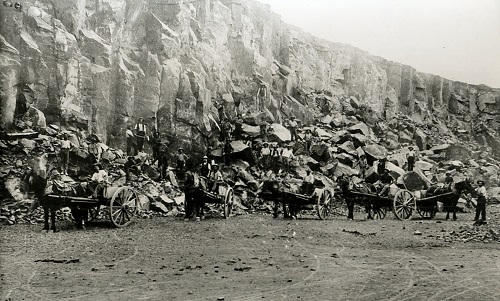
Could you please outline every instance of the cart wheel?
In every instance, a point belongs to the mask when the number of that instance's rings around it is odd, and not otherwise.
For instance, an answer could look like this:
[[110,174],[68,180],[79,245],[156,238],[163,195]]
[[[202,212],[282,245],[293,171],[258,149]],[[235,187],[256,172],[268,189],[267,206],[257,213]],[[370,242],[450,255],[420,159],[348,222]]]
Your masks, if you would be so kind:
[[333,199],[330,191],[326,190],[323,190],[322,194],[318,197],[317,202],[317,212],[320,219],[325,219],[329,216],[332,211]]
[[387,208],[385,207],[374,208],[373,205],[370,209],[370,214],[373,218],[374,219],[379,219],[381,220],[385,218],[387,214]]
[[412,193],[405,189],[400,189],[396,194],[393,201],[393,212],[396,217],[400,220],[406,220],[411,219],[414,210],[416,210],[416,200]]
[[232,211],[233,202],[234,198],[234,193],[232,188],[228,187],[226,194],[224,197],[224,218],[228,219]]
[[109,207],[110,213],[110,219],[116,227],[123,227],[129,225],[132,221],[133,218],[137,213],[139,205],[139,202],[137,194],[133,189],[127,186],[119,188],[113,195],[110,201]]
[[89,210],[89,217],[88,222],[90,222],[96,220],[99,214],[100,209],[100,205],[95,206],[97,207],[90,207]]
[[421,208],[417,207],[416,209],[418,213],[419,213],[421,217],[425,219],[429,219],[433,218],[433,211],[426,208]]

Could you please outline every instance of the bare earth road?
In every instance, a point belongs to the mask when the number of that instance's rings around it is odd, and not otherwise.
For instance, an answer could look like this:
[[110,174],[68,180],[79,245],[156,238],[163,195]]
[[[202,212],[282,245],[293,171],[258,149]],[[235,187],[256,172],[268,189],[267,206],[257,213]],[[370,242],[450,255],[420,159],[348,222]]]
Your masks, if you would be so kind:
[[[360,213],[353,222],[339,216],[327,221],[305,218],[294,220],[274,219],[267,215],[236,216],[229,219],[211,218],[201,222],[185,222],[179,218],[157,218],[150,220],[140,220],[125,229],[108,228],[107,222],[98,222],[85,231],[66,229],[58,233],[40,233],[40,225],[4,226],[0,228],[1,298],[5,300],[216,300],[326,300],[500,300],[500,244],[448,242],[435,238],[471,222],[472,214],[459,214],[460,221],[443,221],[444,214],[439,212],[437,220],[415,220],[402,222],[388,216],[385,220],[365,221]],[[421,231],[423,235],[414,235],[415,230]]]

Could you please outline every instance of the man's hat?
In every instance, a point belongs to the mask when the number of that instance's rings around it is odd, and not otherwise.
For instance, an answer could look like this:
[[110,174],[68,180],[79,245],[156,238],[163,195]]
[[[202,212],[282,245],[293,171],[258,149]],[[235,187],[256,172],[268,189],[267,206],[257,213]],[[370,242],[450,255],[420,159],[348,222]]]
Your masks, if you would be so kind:
[[484,181],[480,180],[478,180],[477,183],[479,185],[484,185],[485,184]]
[[215,166],[218,170],[219,169],[219,165],[217,164],[215,164],[211,167],[215,168]]
[[265,146],[270,145],[266,142],[264,142],[263,145]]
[[203,159],[208,159],[208,157],[207,156],[203,156]]
[[295,119],[295,116],[292,116],[289,118],[294,119]]
[[102,165],[99,163],[95,163],[94,166],[96,166],[100,168],[102,168]]
[[415,149],[411,146],[408,148],[411,150]]
[[181,147],[177,149],[179,150],[177,151],[183,151],[185,150]]

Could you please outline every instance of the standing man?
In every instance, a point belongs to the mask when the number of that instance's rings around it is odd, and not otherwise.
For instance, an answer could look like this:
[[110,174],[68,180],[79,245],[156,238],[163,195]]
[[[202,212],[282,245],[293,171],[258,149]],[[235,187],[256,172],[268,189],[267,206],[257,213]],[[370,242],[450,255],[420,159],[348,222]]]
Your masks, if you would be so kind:
[[139,122],[135,125],[134,129],[136,132],[136,145],[138,153],[143,151],[144,141],[146,139],[147,135],[147,126],[144,122],[144,118],[140,117],[142,118],[139,118]]
[[313,135],[310,129],[307,129],[305,134],[304,138],[306,145],[306,154],[309,155],[311,154],[311,149],[312,145]]
[[212,167],[211,169],[211,165],[208,161],[208,156],[204,156],[203,159],[203,161],[200,167],[200,175],[204,177],[208,178],[210,174]]
[[366,175],[366,172],[368,165],[366,157],[363,153],[359,158],[358,164],[359,166],[360,171],[360,175],[362,179],[365,179]]
[[290,168],[291,162],[293,159],[294,158],[293,151],[290,146],[291,145],[286,145],[282,152],[282,157],[283,167],[286,172],[290,172]]
[[311,174],[311,170],[309,169],[305,172],[307,173],[303,180],[303,188],[304,194],[308,195],[312,195],[314,192],[314,182],[315,180],[314,175]]
[[297,131],[298,124],[296,120],[295,121],[295,116],[291,116],[290,121],[288,125],[289,125],[289,129],[291,134],[291,141],[296,141],[298,140]]
[[450,172],[446,172],[445,183],[447,185],[449,185],[453,183],[454,181],[453,177],[451,176]]
[[63,140],[60,141],[60,144],[61,148],[60,153],[62,165],[62,172],[64,175],[68,175],[68,171],[67,173],[69,162],[69,155],[71,147],[77,147],[72,142],[68,140],[68,134],[64,132],[63,136]]
[[[477,201],[475,219],[475,223],[473,224],[477,225],[486,224],[486,207],[487,191],[484,185],[484,181],[480,180],[476,183],[480,186],[476,189],[477,197]],[[479,219],[480,214],[481,216],[481,222]]]
[[269,166],[269,159],[271,154],[271,150],[269,147],[267,142],[265,142],[264,141],[263,146],[260,151],[261,159],[260,157],[261,167],[266,170],[267,170]]
[[226,166],[230,164],[230,156],[233,151],[233,148],[231,144],[231,140],[226,138],[223,149],[223,153],[224,163]]
[[413,147],[410,146],[409,149],[409,153],[408,151],[406,158],[407,156],[407,161],[408,171],[413,171],[413,170],[415,163],[416,158],[416,154]]
[[154,165],[155,162],[159,160],[159,151],[160,153],[161,140],[159,132],[155,131],[157,132],[154,132],[151,142],[151,145],[153,154],[153,160],[151,164],[152,165]]
[[241,114],[238,114],[235,120],[235,123],[233,135],[235,140],[241,140],[242,138],[242,131],[243,119]]
[[135,149],[134,152],[132,150],[134,143],[133,144],[134,135],[131,129],[131,126],[129,125],[127,126],[126,135],[126,147],[127,155],[129,156],[133,156],[135,151]]
[[178,150],[177,159],[177,170],[180,174],[180,172],[184,172],[186,168],[186,162],[188,158],[188,157],[184,152],[183,148],[179,148]]
[[161,175],[161,179],[165,180],[167,178],[168,158],[167,150],[168,148],[167,143],[162,143],[160,146],[159,150],[158,161],[158,167],[160,171]]

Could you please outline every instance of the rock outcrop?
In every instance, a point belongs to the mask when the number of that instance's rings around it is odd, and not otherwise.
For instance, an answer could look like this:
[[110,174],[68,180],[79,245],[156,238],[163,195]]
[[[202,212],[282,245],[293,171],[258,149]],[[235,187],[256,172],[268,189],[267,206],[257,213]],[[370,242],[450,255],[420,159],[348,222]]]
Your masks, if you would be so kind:
[[[125,127],[141,117],[146,117],[163,133],[171,133],[181,142],[202,142],[193,145],[200,146],[209,141],[212,131],[217,129],[218,117],[216,103],[225,103],[226,115],[233,116],[238,112],[264,112],[277,122],[292,114],[308,125],[318,112],[343,111],[366,108],[365,120],[381,118],[389,120],[401,112],[419,123],[427,124],[439,131],[451,130],[490,147],[500,155],[500,144],[497,139],[500,121],[500,89],[451,81],[438,76],[419,72],[412,67],[389,61],[348,45],[321,40],[285,23],[266,5],[250,0],[200,0],[194,1],[172,0],[145,1],[123,0],[74,0],[56,1],[24,1],[22,12],[4,6],[0,12],[0,80],[1,122],[8,128],[12,127],[16,115],[41,115],[33,107],[45,113],[33,123],[70,123],[89,133],[101,135],[107,144],[117,147],[123,147]],[[392,128],[397,143],[415,138],[422,149],[428,142],[422,133],[415,133],[410,129]]]

